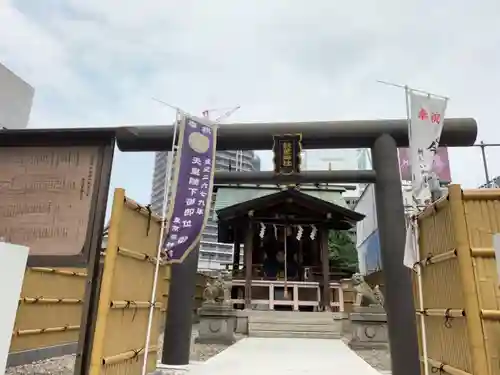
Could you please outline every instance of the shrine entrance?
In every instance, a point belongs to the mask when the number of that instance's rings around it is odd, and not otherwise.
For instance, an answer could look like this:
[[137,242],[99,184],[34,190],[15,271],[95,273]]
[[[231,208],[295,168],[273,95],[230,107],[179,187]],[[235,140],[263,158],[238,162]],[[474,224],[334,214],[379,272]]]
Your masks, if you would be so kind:
[[[376,206],[385,282],[385,306],[387,311],[393,375],[420,375],[418,343],[412,292],[411,271],[402,264],[405,244],[405,220],[398,157],[398,147],[408,147],[408,120],[397,120],[236,124],[222,124],[218,126],[217,150],[271,150],[278,141],[284,173],[268,172],[215,172],[215,184],[254,184],[281,186],[328,183],[376,183]],[[100,278],[100,243],[105,213],[104,208],[108,191],[114,141],[123,152],[166,151],[174,142],[175,126],[142,126],[83,129],[41,129],[1,130],[0,135],[0,147],[52,147],[56,144],[72,147],[93,145],[96,157],[89,158],[88,174],[96,177],[97,196],[91,196],[85,183],[74,197],[85,200],[92,209],[80,211],[87,216],[90,229],[82,252],[76,252],[65,258],[83,261],[89,272],[82,325],[83,334],[77,359],[84,364],[89,361],[88,350],[83,350],[92,340]],[[244,304],[253,303],[254,257],[263,263],[263,253],[255,250],[260,248],[259,224],[250,215],[254,203],[253,215],[258,214],[259,220],[265,223],[266,215],[277,215],[267,217],[269,225],[276,225],[278,239],[267,247],[277,251],[298,233],[298,222],[293,222],[291,215],[304,212],[304,224],[312,225],[305,216],[315,215],[319,243],[339,209],[307,198],[303,192],[288,192],[277,195],[275,206],[281,205],[280,209],[270,210],[271,200],[259,206],[255,201],[243,211],[235,210],[234,221],[221,210],[221,220],[240,228],[244,225],[251,225],[248,231],[252,234],[238,240],[252,242],[252,251],[247,253],[249,260],[244,272],[245,282]],[[186,365],[189,361],[191,338],[193,297],[196,285],[198,251],[191,251],[182,263],[172,265],[171,281],[162,363],[170,365]],[[371,148],[373,171],[310,171],[294,173],[289,156],[290,148],[271,135],[299,137],[304,148],[315,149],[348,148]],[[477,135],[477,125],[474,119],[445,119],[439,146],[460,147],[473,145]],[[306,250],[310,258],[313,278],[315,266],[321,265],[318,283],[329,284],[325,280],[330,271],[323,269],[325,262],[317,262],[318,244],[303,247],[302,272],[305,268]],[[328,288],[322,288],[321,304],[328,309]],[[310,209],[297,212],[297,208],[306,200]],[[294,295],[288,286],[282,285],[283,294]],[[233,232],[242,237],[241,231],[231,226]],[[331,213],[332,217],[324,216],[318,221],[318,215]],[[274,236],[273,230],[266,227],[268,235]],[[358,220],[351,215],[351,225]],[[307,226],[305,226],[303,236],[307,236]],[[300,250],[292,250],[298,256]],[[325,251],[320,247],[319,254]],[[293,298],[294,302],[302,298]]]
[[290,187],[283,190],[271,187],[258,187],[228,186],[220,188],[217,194],[219,202],[228,202],[226,195],[234,194],[235,189],[244,190],[244,196],[261,196],[222,208],[220,203],[216,204],[219,234],[219,242],[232,243],[237,250],[243,243],[243,263],[240,259],[240,252],[236,251],[232,269],[232,303],[237,308],[266,310],[321,311],[344,312],[340,282],[341,277],[351,277],[338,269],[330,269],[328,238],[329,230],[349,230],[365,216],[333,202],[334,198],[340,194],[325,187],[321,188],[312,186]]

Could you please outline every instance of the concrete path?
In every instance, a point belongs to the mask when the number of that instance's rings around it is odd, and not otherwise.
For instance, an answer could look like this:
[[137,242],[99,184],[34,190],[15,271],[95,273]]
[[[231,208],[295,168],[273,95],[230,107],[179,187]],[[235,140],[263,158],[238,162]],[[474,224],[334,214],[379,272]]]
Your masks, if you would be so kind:
[[199,366],[193,366],[188,375],[258,375],[315,374],[346,375],[380,375],[380,373],[365,362],[346,346],[341,340],[321,339],[275,338],[245,338]]

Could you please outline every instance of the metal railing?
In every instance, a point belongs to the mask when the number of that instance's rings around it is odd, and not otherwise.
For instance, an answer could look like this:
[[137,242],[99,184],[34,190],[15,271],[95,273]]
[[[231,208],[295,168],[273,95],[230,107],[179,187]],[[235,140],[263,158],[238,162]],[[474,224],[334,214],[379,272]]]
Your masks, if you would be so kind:
[[486,182],[478,187],[483,188],[496,188],[500,187],[500,174],[498,174],[492,178],[490,176],[490,169],[487,158],[486,149],[489,147],[500,147],[500,144],[496,143],[488,143],[480,142],[472,147],[479,147],[481,151],[481,157],[483,165],[485,181]]

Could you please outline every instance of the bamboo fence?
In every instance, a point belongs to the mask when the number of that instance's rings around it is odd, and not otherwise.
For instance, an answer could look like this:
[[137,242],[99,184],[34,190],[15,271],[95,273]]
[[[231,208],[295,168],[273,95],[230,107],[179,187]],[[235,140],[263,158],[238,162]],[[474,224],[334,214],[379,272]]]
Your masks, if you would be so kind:
[[[418,216],[420,263],[422,274],[423,298],[423,310],[417,309],[416,313],[424,316],[426,330],[424,339],[418,326],[421,355],[423,339],[427,344],[427,361],[429,365],[429,373],[438,373],[456,375],[500,375],[500,296],[499,283],[493,247],[493,235],[500,232],[500,189],[487,189],[462,191],[460,185],[450,185],[448,195],[435,203]],[[417,278],[414,277],[415,305],[419,306],[417,287]]]
[[74,343],[78,341],[80,325],[87,274],[85,269],[60,269],[32,267],[26,269],[10,347],[10,353],[33,350],[64,344]]
[[148,372],[154,371],[156,367],[160,326],[167,305],[169,272],[167,266],[161,266],[158,281],[157,294],[154,301],[150,301],[158,246],[160,237],[161,220],[148,209],[127,198],[123,189],[116,189],[114,197],[101,285],[96,323],[91,356],[89,375],[111,375],[128,374],[133,375],[141,373],[145,351],[147,327],[150,307],[154,307],[153,323],[149,345],[147,367]]

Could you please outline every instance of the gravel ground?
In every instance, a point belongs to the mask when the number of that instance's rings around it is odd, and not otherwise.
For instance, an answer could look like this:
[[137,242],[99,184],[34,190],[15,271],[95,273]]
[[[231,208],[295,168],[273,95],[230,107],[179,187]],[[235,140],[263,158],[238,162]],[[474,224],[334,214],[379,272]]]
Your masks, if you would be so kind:
[[[388,347],[385,349],[377,349],[367,350],[353,349],[354,352],[372,367],[380,371],[391,371],[391,360],[390,351]],[[350,339],[348,335],[344,335],[343,341],[347,344]]]
[[[73,375],[73,371],[75,359],[75,355],[66,355],[68,356],[57,357],[37,362],[27,365],[11,367],[6,370],[6,375],[39,375],[43,374],[58,375]],[[194,326],[192,335],[191,354],[190,359],[193,361],[205,361],[226,349],[228,347],[224,345],[197,344],[193,342],[198,333],[197,326]],[[162,342],[162,337],[160,337],[159,341],[160,347]],[[236,339],[240,340],[243,336],[239,335]]]
[[376,369],[380,371],[391,371],[391,362],[389,350],[372,349],[374,350],[355,350],[356,354],[366,361],[369,364]]

